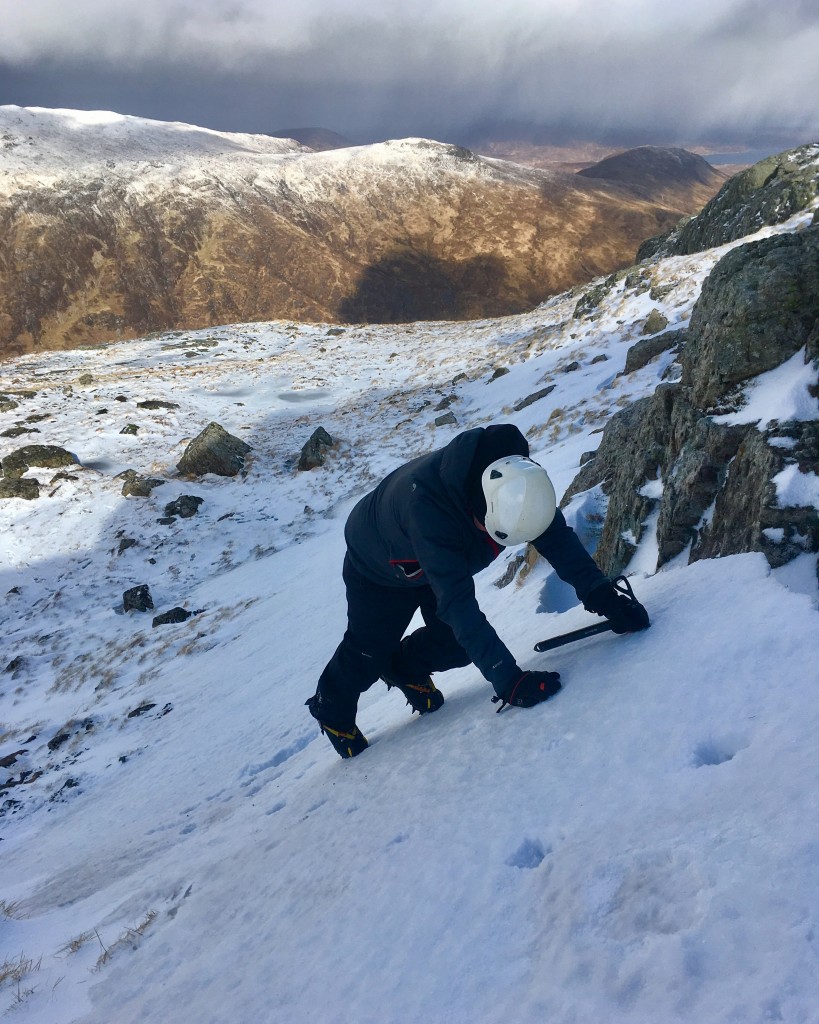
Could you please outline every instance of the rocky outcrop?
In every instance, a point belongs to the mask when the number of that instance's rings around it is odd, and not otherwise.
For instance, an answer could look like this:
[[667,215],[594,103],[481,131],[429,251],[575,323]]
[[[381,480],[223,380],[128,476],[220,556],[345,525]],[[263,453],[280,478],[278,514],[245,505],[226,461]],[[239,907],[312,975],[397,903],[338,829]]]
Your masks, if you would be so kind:
[[[38,348],[64,348],[144,335],[150,331],[286,318],[315,321],[382,322],[497,316],[532,308],[545,298],[630,263],[638,242],[699,209],[707,196],[697,175],[681,192],[643,187],[638,181],[546,172],[479,157],[457,146],[414,139],[324,153],[309,152],[271,140],[207,138],[222,154],[161,156],[171,125],[157,144],[155,124],[134,122],[130,154],[122,143],[108,166],[102,137],[98,156],[59,163],[54,152],[32,153],[20,171],[0,178],[0,357]],[[54,118],[54,112],[30,113],[26,125],[0,124],[10,141],[6,161],[26,148],[23,136],[36,138],[36,116]],[[80,144],[74,131],[60,142],[69,150]],[[286,154],[265,152],[275,142]]]
[[794,214],[809,207],[819,194],[819,145],[813,144],[797,148],[766,159],[732,177],[704,207],[700,213],[668,233],[648,239],[637,251],[637,261],[654,256],[687,255],[743,238],[765,226],[782,223]]
[[740,247],[723,257],[706,280],[691,318],[689,339],[683,354],[683,383],[691,386],[694,403],[704,409],[711,406],[733,386],[780,364],[808,343],[819,319],[819,228],[811,228],[801,233],[779,235]]
[[772,565],[781,565],[803,551],[819,551],[819,508],[798,503],[778,489],[777,480],[790,473],[819,474],[819,406],[815,419],[784,423],[773,420],[767,427],[715,414],[742,405],[738,386],[779,365],[803,348],[819,374],[819,230],[812,228],[798,234],[779,236],[742,246],[723,257],[707,279],[684,337],[682,382],[661,385],[652,396],[629,405],[608,422],[598,451],[586,461],[560,503],[565,506],[575,495],[600,485],[609,502],[595,558],[610,576],[624,571],[649,525],[656,529],[659,567],[688,549],[688,560],[762,550]]

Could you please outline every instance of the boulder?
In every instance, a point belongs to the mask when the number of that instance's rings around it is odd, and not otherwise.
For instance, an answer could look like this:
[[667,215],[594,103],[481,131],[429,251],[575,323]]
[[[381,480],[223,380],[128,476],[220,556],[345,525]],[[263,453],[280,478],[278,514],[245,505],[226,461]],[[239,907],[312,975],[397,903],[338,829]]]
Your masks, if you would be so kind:
[[27,500],[37,499],[39,496],[39,483],[36,479],[28,478],[18,478],[13,477],[0,479],[0,499],[19,498]]
[[17,426],[10,428],[0,432],[0,436],[4,437],[13,438],[35,433],[40,433],[39,428],[27,426],[21,424]]
[[135,611],[144,612],[153,609],[154,606],[148,585],[144,584],[129,589],[123,595],[123,607],[125,612]]
[[159,410],[163,409],[167,410],[179,408],[178,403],[164,400],[155,400],[149,399],[137,403],[137,407],[149,410]]
[[779,365],[806,345],[811,349],[817,344],[819,317],[819,228],[811,228],[799,233],[779,235],[737,247],[721,259],[706,280],[691,317],[688,338],[683,355],[683,383],[691,386],[693,402],[703,410],[709,409],[732,387]]
[[195,614],[181,607],[176,607],[166,612],[154,617],[152,621],[152,628],[167,624],[171,624],[182,623]]
[[513,406],[514,412],[519,412],[547,396],[556,388],[556,384],[552,384],[527,396]]
[[327,453],[336,443],[333,437],[322,427],[317,427],[302,449],[298,465],[298,471],[307,471],[322,466],[326,460]]
[[658,308],[654,308],[650,311],[641,331],[643,335],[653,335],[665,330],[669,322],[666,316]]
[[630,347],[627,353],[625,367],[622,374],[626,375],[640,369],[663,352],[676,348],[684,344],[686,333],[683,329],[676,331],[669,331],[643,339]]
[[47,445],[30,445],[16,450],[2,460],[2,474],[7,478],[21,478],[31,467],[58,468],[79,465],[79,461],[75,455],[59,446]]
[[200,476],[210,473],[222,476],[235,476],[244,469],[246,454],[251,451],[251,446],[237,437],[231,434],[216,422],[211,422],[199,435],[190,442],[177,465],[178,472],[186,476]]
[[182,495],[165,506],[164,513],[166,517],[173,517],[190,518],[194,516],[198,513],[199,506],[203,503],[204,499],[200,497],[191,495]]
[[154,488],[166,483],[161,479],[141,476],[131,469],[117,475],[117,479],[123,479],[123,483],[121,492],[123,496],[148,497]]

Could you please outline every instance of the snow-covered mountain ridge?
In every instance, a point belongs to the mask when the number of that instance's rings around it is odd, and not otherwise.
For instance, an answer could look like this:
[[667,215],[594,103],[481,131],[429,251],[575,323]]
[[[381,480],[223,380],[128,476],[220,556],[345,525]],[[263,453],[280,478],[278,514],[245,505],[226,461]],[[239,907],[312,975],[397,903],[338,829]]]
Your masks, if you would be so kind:
[[163,174],[169,178],[186,166],[199,165],[209,157],[222,159],[232,154],[249,168],[261,157],[268,158],[309,151],[294,141],[260,135],[220,132],[185,124],[156,121],[105,111],[88,111],[2,106],[0,110],[0,191],[7,195],[21,188],[52,183],[73,175],[99,175],[111,170],[137,168],[143,176],[159,181]]
[[302,321],[391,322],[500,315],[532,308],[548,296],[632,261],[639,242],[699,208],[724,179],[704,162],[688,183],[648,187],[535,170],[477,156],[459,147],[416,138],[317,154],[287,140],[229,134],[117,115],[0,107],[0,356],[40,349],[70,348],[139,336],[160,329],[207,327],[215,323],[262,321],[286,317]]
[[[384,472],[470,427],[506,419],[520,426],[563,494],[613,416],[675,376],[676,354],[669,348],[626,373],[627,358],[661,314],[668,332],[686,329],[706,278],[739,241],[705,253],[651,260],[636,279],[558,296],[529,313],[498,320],[378,327],[306,325],[285,321],[166,334],[92,351],[28,355],[5,364],[0,375],[0,460],[24,444],[62,445],[81,465],[57,472],[29,469],[42,483],[38,500],[0,500],[1,696],[0,1007],[36,1024],[236,1021],[406,1024],[675,1021],[816,1024],[817,733],[819,726],[816,555],[807,552],[773,571],[760,553],[656,567],[656,531],[648,525],[628,567],[653,618],[651,630],[631,637],[604,636],[542,657],[531,653],[534,641],[587,624],[589,617],[543,561],[518,585],[495,587],[518,552],[512,551],[476,580],[481,606],[523,666],[560,670],[565,690],[540,708],[495,715],[488,685],[469,667],[437,678],[448,702],[436,715],[413,721],[395,693],[376,687],[364,697],[359,722],[372,747],[354,762],[340,763],[302,706],[344,628],[342,527],[347,510]],[[760,422],[817,414],[816,369],[802,358],[748,382],[742,413]],[[186,442],[214,419],[253,447],[245,477],[182,480],[174,470]],[[179,605],[197,613],[183,623],[151,628],[152,613],[122,612],[124,590],[148,584],[158,613]],[[297,473],[298,450],[319,423],[338,441],[323,468]],[[129,468],[164,481],[147,498],[123,497],[118,473]],[[591,495],[568,513],[590,547],[597,542]],[[187,493],[204,499],[197,515],[167,523],[164,506]],[[759,236],[810,231],[811,210]],[[802,473],[803,497],[819,506],[815,480]]]

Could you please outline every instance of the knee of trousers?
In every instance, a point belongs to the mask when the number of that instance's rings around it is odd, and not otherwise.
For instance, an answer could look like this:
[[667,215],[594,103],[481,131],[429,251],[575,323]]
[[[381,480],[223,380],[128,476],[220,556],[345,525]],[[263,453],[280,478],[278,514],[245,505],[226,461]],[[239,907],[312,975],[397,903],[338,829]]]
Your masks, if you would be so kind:
[[425,629],[421,629],[402,641],[398,660],[405,673],[412,676],[423,677],[432,672],[453,669],[471,664],[471,658],[454,638],[438,638]]
[[394,651],[375,647],[363,648],[358,644],[345,638],[325,671],[324,675],[332,676],[345,688],[357,688],[360,693],[369,687],[388,670]]

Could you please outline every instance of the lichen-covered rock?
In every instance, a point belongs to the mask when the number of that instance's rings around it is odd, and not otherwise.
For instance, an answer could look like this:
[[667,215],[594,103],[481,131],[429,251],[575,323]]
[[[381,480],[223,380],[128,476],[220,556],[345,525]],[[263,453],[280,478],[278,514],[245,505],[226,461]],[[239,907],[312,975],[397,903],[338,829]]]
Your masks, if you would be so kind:
[[218,423],[212,421],[198,436],[191,441],[177,465],[178,472],[186,476],[200,476],[210,473],[222,476],[235,476],[244,469],[246,454],[251,451],[251,446],[227,431]]
[[743,245],[731,251],[719,261],[706,280],[692,314],[688,338],[683,356],[683,383],[692,386],[692,401],[702,409],[709,409],[731,387],[779,365],[806,345],[816,345],[819,316],[819,228],[810,228],[800,233],[784,234]]
[[165,400],[159,400],[149,399],[137,403],[137,407],[149,410],[169,410],[179,408],[178,403]]
[[628,349],[623,375],[626,375],[640,369],[663,352],[680,347],[685,343],[686,333],[683,329],[676,331],[670,331],[640,340]]
[[653,308],[650,312],[642,328],[642,334],[647,335],[653,335],[665,330],[669,322],[666,316],[658,308]]
[[697,527],[725,479],[727,467],[748,428],[719,425],[692,406],[680,385],[661,385],[653,396],[634,402],[609,420],[597,452],[584,464],[561,501],[564,507],[573,496],[601,484],[609,503],[595,558],[605,573],[613,576],[623,571],[636,550],[652,513],[659,512],[657,524],[658,566],[679,554],[695,539]]
[[327,453],[336,443],[333,437],[322,427],[317,427],[302,449],[298,465],[298,471],[307,471],[322,466],[326,460]]
[[58,468],[79,465],[79,460],[75,455],[61,447],[50,445],[29,445],[15,451],[2,459],[2,474],[7,478],[21,478],[30,467],[44,468]]
[[136,471],[129,469],[118,475],[124,481],[121,492],[123,496],[146,497],[150,496],[153,489],[165,483],[162,479],[146,477],[136,473]]
[[29,434],[40,433],[39,429],[31,426],[18,425],[0,432],[1,437],[15,438]]
[[611,275],[603,281],[584,292],[576,304],[573,313],[573,319],[579,319],[593,313],[618,281],[616,275]]
[[[761,550],[775,567],[806,551],[819,551],[819,510],[799,496],[812,493],[810,486],[793,485],[794,475],[808,474],[808,482],[819,475],[819,419],[781,423],[774,421],[764,433],[751,423],[720,423],[692,402],[692,385],[660,385],[652,396],[633,403],[609,420],[599,448],[583,465],[560,503],[564,506],[576,495],[599,485],[607,499],[605,520],[595,556],[603,571],[614,576],[625,569],[650,524],[656,531],[658,567],[689,549],[688,560]],[[792,484],[780,494],[776,484],[784,475]]]
[[812,144],[793,149],[768,158],[730,178],[713,199],[708,202],[697,216],[688,219],[671,232],[649,239],[640,246],[637,255],[638,262],[656,255],[667,256],[692,254],[742,238],[757,231],[763,226],[779,224],[801,210],[808,209],[819,193],[819,146]]
[[27,500],[37,499],[39,496],[39,483],[36,479],[28,478],[7,477],[0,479],[0,499],[19,498]]

